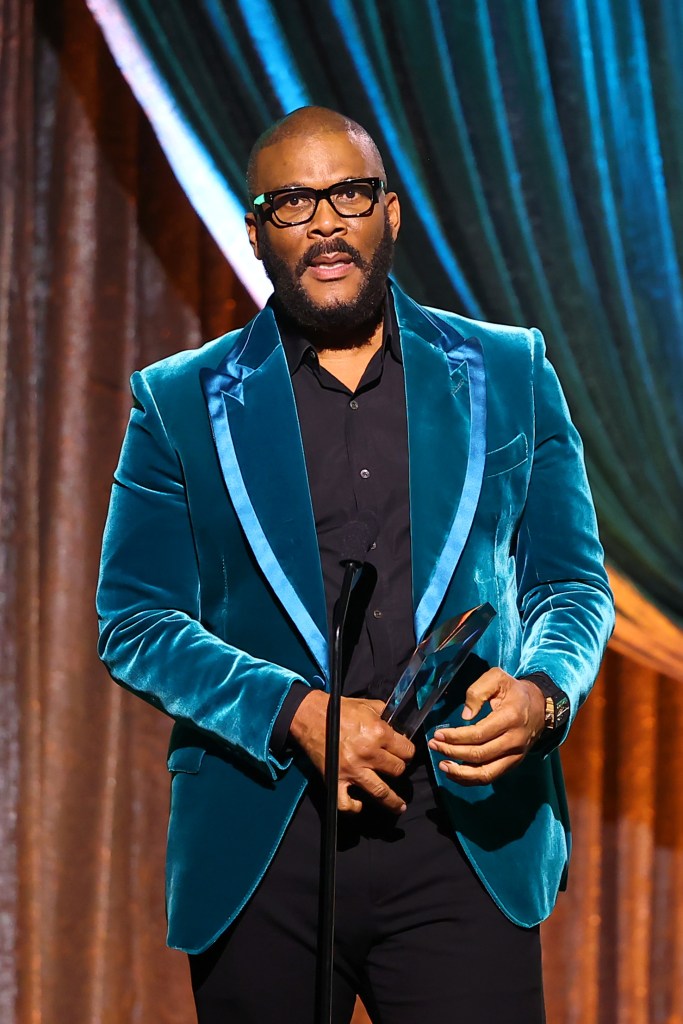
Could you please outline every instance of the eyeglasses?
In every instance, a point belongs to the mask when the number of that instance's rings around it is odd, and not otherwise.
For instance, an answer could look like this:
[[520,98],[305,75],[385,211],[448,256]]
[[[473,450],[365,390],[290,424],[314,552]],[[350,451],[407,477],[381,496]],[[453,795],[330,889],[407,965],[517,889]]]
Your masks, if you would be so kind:
[[336,213],[345,218],[370,216],[379,199],[379,193],[386,188],[385,182],[378,177],[349,179],[336,183],[325,189],[317,189],[297,186],[293,186],[263,193],[253,200],[254,211],[264,220],[270,219],[273,224],[283,227],[301,225],[312,220],[322,199],[326,199]]

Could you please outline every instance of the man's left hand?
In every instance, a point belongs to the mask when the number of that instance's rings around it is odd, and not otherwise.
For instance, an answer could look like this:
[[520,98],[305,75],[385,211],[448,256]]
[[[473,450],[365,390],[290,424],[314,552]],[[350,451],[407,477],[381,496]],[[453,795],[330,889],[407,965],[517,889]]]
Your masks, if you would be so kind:
[[428,746],[447,758],[438,765],[449,777],[465,785],[483,785],[491,783],[523,759],[545,729],[545,699],[541,691],[532,681],[514,678],[499,668],[492,668],[468,688],[462,718],[466,720],[474,718],[478,714],[486,700],[490,702],[491,712],[476,724],[453,728],[444,727],[437,729]]

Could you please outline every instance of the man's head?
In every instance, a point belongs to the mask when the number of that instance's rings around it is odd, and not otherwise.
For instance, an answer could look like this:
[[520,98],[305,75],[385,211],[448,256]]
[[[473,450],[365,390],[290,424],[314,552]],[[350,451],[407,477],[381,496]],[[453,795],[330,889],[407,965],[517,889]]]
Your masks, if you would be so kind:
[[[333,193],[332,200],[320,199],[311,220],[286,226],[278,221],[297,219],[302,200],[295,192],[275,201],[287,205],[280,217],[269,201],[245,217],[250,240],[256,257],[262,260],[274,287],[275,295],[285,312],[304,328],[337,338],[336,344],[352,343],[352,335],[381,316],[381,306],[400,223],[400,207],[395,194],[366,183]],[[378,179],[385,184],[387,175],[375,143],[359,124],[333,111],[317,107],[303,107],[280,120],[258,139],[249,158],[247,182],[251,198],[296,185],[319,190],[352,179]],[[359,216],[344,216],[344,212],[355,212],[359,191],[362,195]],[[309,199],[308,217],[316,202]]]

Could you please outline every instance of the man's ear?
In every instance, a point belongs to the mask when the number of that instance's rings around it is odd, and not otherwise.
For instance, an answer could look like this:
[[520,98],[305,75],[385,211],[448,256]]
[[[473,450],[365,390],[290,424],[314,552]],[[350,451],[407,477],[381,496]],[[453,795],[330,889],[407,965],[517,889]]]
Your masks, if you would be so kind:
[[385,207],[388,219],[391,226],[393,240],[396,241],[400,229],[401,219],[400,203],[396,192],[388,192],[385,197]]
[[259,261],[261,258],[259,249],[258,230],[258,225],[256,215],[252,212],[245,213],[245,223],[250,243],[255,256]]

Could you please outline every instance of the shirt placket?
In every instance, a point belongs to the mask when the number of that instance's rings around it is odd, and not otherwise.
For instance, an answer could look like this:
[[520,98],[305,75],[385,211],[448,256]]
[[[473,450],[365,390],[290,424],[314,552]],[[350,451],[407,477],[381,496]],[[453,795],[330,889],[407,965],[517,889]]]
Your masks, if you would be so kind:
[[[347,450],[356,505],[359,513],[368,510],[378,513],[382,506],[383,496],[378,489],[381,485],[377,461],[380,455],[372,440],[374,433],[368,426],[372,418],[372,406],[378,397],[378,390],[381,385],[381,364],[379,372],[371,381],[363,381],[356,392],[349,396],[346,419]],[[390,624],[386,618],[384,607],[386,567],[383,563],[386,557],[382,532],[382,518],[378,515],[378,534],[368,555],[368,562],[373,565],[377,573],[377,581],[364,617],[364,623],[373,653],[373,664],[375,668],[372,678],[366,681],[369,696],[379,696],[384,680],[377,674],[376,667],[388,664],[391,654]]]

